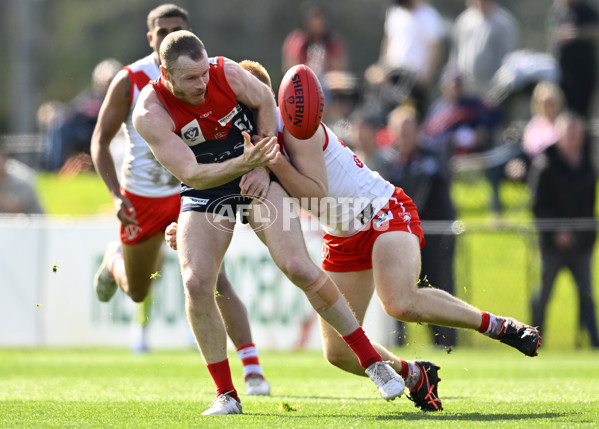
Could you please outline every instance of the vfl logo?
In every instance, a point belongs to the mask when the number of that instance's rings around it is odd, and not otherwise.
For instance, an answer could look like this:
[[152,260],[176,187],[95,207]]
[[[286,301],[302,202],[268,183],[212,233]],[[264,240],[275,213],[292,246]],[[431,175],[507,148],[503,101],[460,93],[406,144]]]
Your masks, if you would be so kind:
[[204,137],[198,122],[196,118],[194,120],[188,123],[188,124],[181,128],[181,136],[184,141],[188,146],[192,146],[206,141]]
[[187,140],[192,140],[196,139],[199,135],[199,128],[198,130],[197,126],[186,131],[183,135]]
[[290,104],[295,104],[295,97],[293,96],[289,96],[287,100],[287,103]]

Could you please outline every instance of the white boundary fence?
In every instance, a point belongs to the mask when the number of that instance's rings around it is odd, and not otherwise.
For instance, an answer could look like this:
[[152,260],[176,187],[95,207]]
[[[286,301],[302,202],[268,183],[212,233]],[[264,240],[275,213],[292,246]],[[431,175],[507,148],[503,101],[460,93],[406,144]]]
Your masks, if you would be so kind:
[[[102,258],[107,242],[118,239],[118,225],[116,219],[101,217],[82,218],[34,217],[19,216],[15,217],[0,217],[0,235],[3,244],[0,248],[0,347],[15,346],[129,346],[131,321],[135,311],[133,302],[120,292],[108,303],[101,303],[96,299],[93,287],[93,275]],[[292,349],[298,344],[303,324],[310,320],[307,348],[319,348],[321,344],[313,311],[302,293],[286,279],[273,263],[266,248],[249,228],[238,225],[226,259],[227,272],[235,288],[247,306],[255,342],[260,348],[279,349]],[[185,316],[183,291],[176,252],[164,247],[165,262],[159,279],[155,283],[149,335],[150,347],[192,347],[192,339]],[[369,310],[365,326],[371,338],[383,343],[391,341],[388,334],[393,328],[393,321],[381,311],[378,300],[374,299]],[[316,262],[320,259],[320,235],[307,233],[306,242]]]

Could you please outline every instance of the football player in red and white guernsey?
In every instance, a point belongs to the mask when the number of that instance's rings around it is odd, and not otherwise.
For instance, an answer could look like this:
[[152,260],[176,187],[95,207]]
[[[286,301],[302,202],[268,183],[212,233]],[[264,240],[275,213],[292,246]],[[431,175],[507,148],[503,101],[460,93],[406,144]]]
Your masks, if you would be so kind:
[[[417,288],[420,271],[420,248],[425,242],[416,207],[402,189],[392,185],[366,166],[324,123],[311,139],[299,140],[286,131],[279,115],[278,133],[281,150],[285,156],[277,163],[269,166],[290,195],[300,201],[302,208],[318,218],[325,230],[322,267],[340,288],[361,324],[375,289],[384,310],[394,318],[409,322],[421,322],[458,328],[473,329],[509,345],[529,356],[535,356],[541,341],[538,330],[513,319],[494,315],[480,310],[442,290],[433,287]],[[415,405],[425,410],[441,410],[441,403],[436,394],[438,366],[426,361],[405,362],[379,345],[374,345],[385,360],[394,362],[393,366],[405,379]],[[321,331],[327,359],[344,370],[362,375],[357,361],[337,334],[325,323],[321,323]]]

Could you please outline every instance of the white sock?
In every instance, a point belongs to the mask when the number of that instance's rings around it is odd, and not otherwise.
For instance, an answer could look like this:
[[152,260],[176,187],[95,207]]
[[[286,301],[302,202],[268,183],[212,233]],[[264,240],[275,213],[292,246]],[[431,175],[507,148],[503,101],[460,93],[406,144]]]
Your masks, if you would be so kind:
[[421,373],[420,369],[416,363],[412,361],[406,361],[408,365],[408,375],[405,380],[405,386],[411,389],[415,387],[418,383],[420,379]]
[[488,336],[494,336],[498,335],[504,320],[504,318],[496,316],[490,313],[489,312],[490,318],[489,325],[487,330],[484,334]]
[[243,346],[236,351],[243,365],[243,374],[245,379],[251,374],[258,374],[264,378],[264,374],[261,366],[259,362],[258,353],[257,348],[252,343]]

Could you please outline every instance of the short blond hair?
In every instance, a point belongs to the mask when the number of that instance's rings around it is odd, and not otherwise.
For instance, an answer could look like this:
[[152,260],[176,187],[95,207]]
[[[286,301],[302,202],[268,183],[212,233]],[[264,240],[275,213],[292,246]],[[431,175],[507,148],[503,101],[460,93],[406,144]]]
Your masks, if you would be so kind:
[[418,114],[416,109],[410,104],[402,104],[395,108],[388,114],[387,119],[387,124],[389,125],[396,124],[406,119],[410,119],[415,121],[417,124],[418,120]]
[[537,115],[541,113],[542,105],[543,102],[548,99],[553,99],[558,105],[558,110],[561,111],[564,105],[564,94],[560,87],[555,83],[548,81],[541,81],[534,88],[531,100],[531,111],[533,115]]
[[243,60],[238,64],[243,68],[257,78],[263,83],[272,88],[271,80],[269,75],[266,69],[263,65],[256,61],[248,60]]

